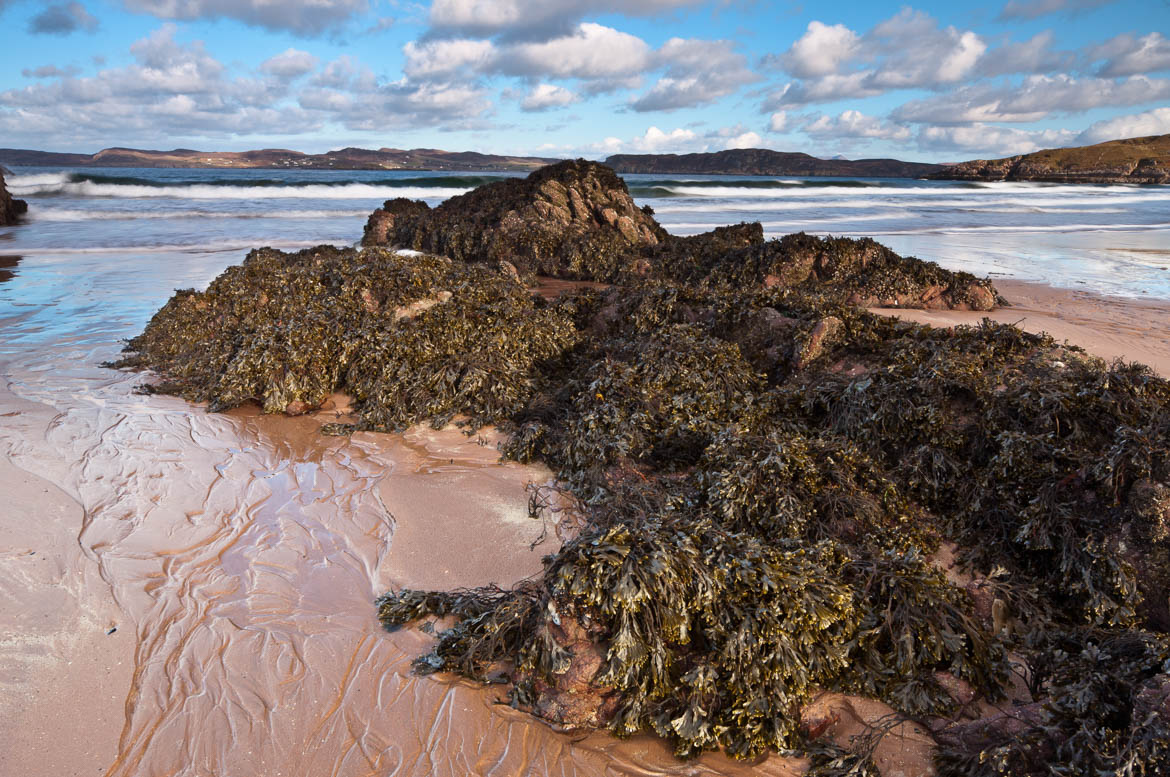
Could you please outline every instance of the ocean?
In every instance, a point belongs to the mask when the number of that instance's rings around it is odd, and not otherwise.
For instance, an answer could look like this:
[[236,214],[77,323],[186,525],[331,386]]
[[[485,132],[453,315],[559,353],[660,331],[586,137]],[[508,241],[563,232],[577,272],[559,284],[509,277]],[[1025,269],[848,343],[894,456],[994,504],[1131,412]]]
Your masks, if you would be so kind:
[[[690,234],[741,221],[760,221],[769,237],[799,231],[822,235],[871,236],[897,251],[984,276],[1030,280],[1104,294],[1170,300],[1170,186],[1084,185],[945,182],[896,179],[627,175],[626,180],[637,202],[651,206],[660,222],[672,233]],[[366,216],[388,198],[420,198],[433,205],[501,176],[492,174],[403,171],[343,171],[102,168],[78,170],[17,167],[8,182],[12,193],[30,202],[27,225],[0,230],[0,252],[21,257],[22,269],[51,260],[62,268],[102,255],[102,263],[148,273],[165,271],[182,283],[201,285],[256,246],[292,249],[325,243],[350,245],[360,238]]]

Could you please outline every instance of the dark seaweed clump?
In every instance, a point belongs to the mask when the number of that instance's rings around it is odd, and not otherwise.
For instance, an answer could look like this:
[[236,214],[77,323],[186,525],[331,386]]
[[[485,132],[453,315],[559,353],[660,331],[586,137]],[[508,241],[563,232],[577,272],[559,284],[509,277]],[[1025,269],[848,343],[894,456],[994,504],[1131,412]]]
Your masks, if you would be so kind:
[[[575,535],[545,561],[544,575],[509,590],[391,592],[379,600],[379,617],[391,628],[434,616],[454,619],[417,667],[510,686],[511,703],[565,726],[597,726],[621,736],[649,730],[670,741],[681,757],[719,748],[740,758],[795,748],[814,754],[821,774],[865,765],[863,756],[834,757],[816,729],[802,728],[800,710],[821,689],[875,697],[930,729],[939,743],[939,768],[944,775],[1161,774],[1170,769],[1170,555],[1170,385],[1140,365],[1108,364],[1048,338],[995,324],[941,331],[872,315],[817,286],[847,281],[815,270],[799,282],[744,285],[712,281],[719,251],[761,251],[725,232],[706,245],[714,268],[598,291],[579,291],[546,303],[494,264],[321,248],[290,255],[262,249],[215,281],[206,292],[181,291],[156,315],[119,366],[151,367],[163,377],[158,389],[225,407],[252,400],[278,411],[312,407],[336,389],[355,396],[359,428],[393,430],[417,423],[497,424],[510,434],[506,457],[547,462],[582,513]],[[956,544],[974,579],[963,585],[948,580],[933,560],[943,542]],[[1026,698],[1005,702],[1013,655],[1027,687]],[[872,283],[898,285],[896,261],[877,257]],[[970,696],[1000,704],[1006,713],[973,721]]]

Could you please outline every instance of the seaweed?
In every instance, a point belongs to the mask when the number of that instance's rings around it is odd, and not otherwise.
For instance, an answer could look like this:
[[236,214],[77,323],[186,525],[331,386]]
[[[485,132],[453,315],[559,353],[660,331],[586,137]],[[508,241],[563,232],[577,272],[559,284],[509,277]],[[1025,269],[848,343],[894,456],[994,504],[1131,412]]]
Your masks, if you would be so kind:
[[[512,704],[565,727],[602,727],[621,737],[652,730],[686,757],[717,748],[740,758],[790,748],[813,754],[816,773],[874,770],[863,748],[847,752],[828,746],[801,725],[801,709],[821,690],[878,698],[906,719],[933,722],[944,774],[1153,774],[1165,769],[1170,713],[1170,601],[1170,384],[1139,365],[1105,362],[1048,338],[994,322],[942,331],[870,314],[860,306],[880,302],[985,307],[995,302],[991,284],[896,255],[873,242],[794,236],[766,243],[757,224],[592,253],[586,230],[551,251],[516,255],[517,267],[499,264],[498,225],[456,218],[473,197],[435,221],[429,209],[402,200],[381,212],[387,232],[446,224],[443,238],[412,238],[415,245],[443,247],[458,257],[401,256],[383,248],[256,251],[201,292],[178,291],[116,366],[154,369],[158,389],[223,408],[253,400],[269,411],[301,412],[338,390],[353,396],[357,428],[394,431],[419,423],[495,424],[508,434],[504,456],[547,463],[579,510],[571,538],[545,560],[543,574],[510,590],[390,591],[378,601],[378,616],[389,629],[431,618],[450,619],[416,669],[509,684]],[[576,291],[548,302],[521,283],[530,271],[550,269],[624,284]],[[972,722],[962,717],[976,700],[999,703],[1008,689],[1012,659],[1025,662],[1030,699],[1013,714]],[[554,180],[546,175],[491,191],[514,211]],[[934,559],[943,542],[954,544],[969,582],[948,579]],[[591,175],[577,162],[565,174]]]

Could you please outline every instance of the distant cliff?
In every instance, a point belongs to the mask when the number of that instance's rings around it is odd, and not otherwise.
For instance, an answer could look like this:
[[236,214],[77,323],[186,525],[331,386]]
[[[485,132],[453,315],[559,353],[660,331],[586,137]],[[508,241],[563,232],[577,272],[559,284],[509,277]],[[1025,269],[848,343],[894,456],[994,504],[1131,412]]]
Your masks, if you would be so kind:
[[24,201],[12,198],[7,190],[3,174],[0,172],[0,226],[7,225],[15,223],[18,217],[27,211],[27,205]]
[[15,165],[175,168],[284,168],[315,169],[395,169],[485,171],[529,171],[559,160],[543,158],[502,156],[469,152],[451,152],[434,149],[370,149],[346,148],[319,154],[310,154],[284,149],[268,149],[239,152],[210,152],[185,149],[159,151],[124,148],[109,148],[93,154],[59,153],[20,149],[0,149],[0,163]]
[[1072,183],[1130,183],[1161,184],[1170,183],[1170,134],[1111,141],[1089,146],[1045,150],[996,160],[974,160],[951,166],[929,177],[943,180],[1000,181],[1030,181]]
[[941,170],[943,165],[908,162],[893,159],[827,160],[796,152],[781,152],[764,149],[739,149],[716,152],[684,154],[652,154],[640,155],[622,154],[611,156],[604,162],[619,173],[760,175],[920,178]]

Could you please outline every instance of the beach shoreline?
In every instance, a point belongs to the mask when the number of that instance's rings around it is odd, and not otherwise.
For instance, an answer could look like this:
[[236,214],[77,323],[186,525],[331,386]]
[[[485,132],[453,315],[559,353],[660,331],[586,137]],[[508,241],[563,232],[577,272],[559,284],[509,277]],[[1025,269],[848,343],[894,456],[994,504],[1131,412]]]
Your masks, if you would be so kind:
[[[333,478],[362,467],[349,460],[360,452],[386,470],[373,501],[395,517],[383,528],[367,509],[362,565],[373,575],[367,592],[341,603],[311,605],[319,613],[339,610],[364,651],[358,671],[426,701],[422,713],[476,725],[504,737],[495,756],[519,769],[529,769],[537,742],[576,760],[579,773],[594,773],[619,754],[628,765],[649,757],[657,769],[668,770],[672,760],[662,743],[640,737],[632,746],[594,733],[584,749],[525,715],[496,711],[491,701],[500,694],[458,683],[410,679],[407,662],[424,649],[426,638],[418,633],[381,634],[368,598],[382,587],[509,584],[539,571],[539,556],[556,548],[556,540],[532,546],[540,528],[525,515],[525,483],[547,479],[546,469],[496,464],[494,441],[419,428],[405,435],[362,434],[344,445],[315,432],[330,410],[305,418],[265,417],[252,408],[239,408],[201,432],[229,436],[215,441],[219,451],[267,445],[275,450],[260,455],[272,472],[254,473],[248,482],[294,472],[289,488],[314,489],[291,482],[310,476],[304,460]],[[30,774],[50,762],[54,773],[154,773],[160,751],[190,748],[191,721],[179,729],[154,731],[135,718],[138,699],[154,683],[174,676],[145,676],[142,641],[152,630],[118,608],[142,593],[97,562],[92,525],[103,518],[92,497],[69,492],[81,462],[62,458],[41,467],[53,455],[43,444],[48,428],[62,425],[66,411],[24,399],[6,389],[0,392],[0,416],[18,424],[0,459],[0,481],[15,509],[4,511],[0,533],[11,561],[2,583],[16,604],[2,616],[7,648],[0,655],[0,672],[8,686],[0,712],[15,724],[0,755],[0,769]],[[1170,303],[1127,300],[1008,280],[997,285],[1012,307],[983,312],[878,309],[874,311],[933,325],[976,324],[985,317],[1065,339],[1099,357],[1142,361],[1163,375],[1170,374]],[[281,736],[248,761],[259,768],[287,767],[292,774],[322,763],[323,750],[298,765]],[[63,743],[46,733],[67,710],[90,718],[85,734]],[[459,739],[443,744],[419,741],[414,756],[426,759],[447,748],[445,773],[459,770]],[[198,490],[193,488],[176,502],[164,492],[158,517],[172,516],[170,527],[151,528],[151,537],[190,528],[173,511]],[[173,398],[153,398],[184,425],[185,413],[197,429],[214,418]],[[28,613],[56,612],[32,634],[42,650],[30,659],[27,647],[13,647],[28,628]],[[374,764],[390,765],[383,754],[361,758],[363,766],[336,764],[327,772],[337,776],[371,772]],[[312,707],[275,714],[289,730],[308,733]],[[380,712],[368,690],[346,701],[372,718]],[[768,773],[794,773],[800,763],[774,756],[768,760]],[[710,773],[740,773],[744,766],[712,756]],[[262,671],[259,655],[245,661],[233,667],[245,676]],[[276,560],[291,577],[305,561],[283,556]],[[378,667],[374,656],[389,649],[394,657],[391,667]],[[315,520],[328,522],[330,512],[352,502],[334,501]],[[38,566],[58,573],[34,580],[26,569]],[[318,582],[304,596],[329,598]],[[380,741],[389,748],[386,727],[372,726]],[[451,693],[462,713],[442,707]],[[507,747],[513,736],[523,736],[522,748]],[[113,382],[125,393],[129,382],[124,375]],[[475,555],[485,542],[495,549],[488,555]],[[231,743],[220,743],[220,756],[233,749]],[[197,470],[212,460],[183,464]],[[44,673],[27,671],[32,660]],[[35,513],[51,520],[29,521]]]

